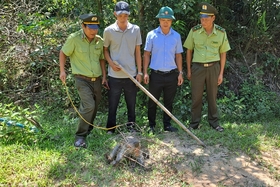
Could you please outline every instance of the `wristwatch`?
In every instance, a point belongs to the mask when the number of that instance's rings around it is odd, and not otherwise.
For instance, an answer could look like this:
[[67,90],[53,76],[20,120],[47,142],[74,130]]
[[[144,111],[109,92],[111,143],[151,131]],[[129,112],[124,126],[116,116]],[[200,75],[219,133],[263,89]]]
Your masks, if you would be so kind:
[[180,72],[178,73],[183,75],[183,71],[178,71]]
[[143,76],[143,73],[142,72],[138,72],[139,75]]

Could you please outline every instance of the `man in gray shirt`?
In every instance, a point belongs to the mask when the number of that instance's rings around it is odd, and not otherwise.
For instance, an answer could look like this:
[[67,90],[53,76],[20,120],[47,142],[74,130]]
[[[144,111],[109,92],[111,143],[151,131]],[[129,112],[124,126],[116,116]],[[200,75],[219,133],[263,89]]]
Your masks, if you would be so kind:
[[140,46],[141,46],[142,42],[140,31],[140,28],[136,25],[132,24],[128,22],[128,18],[130,13],[128,3],[121,1],[116,4],[114,14],[116,18],[116,22],[106,28],[105,29],[103,34],[104,42],[104,55],[109,65],[108,67],[109,83],[109,110],[107,124],[108,129],[107,133],[111,134],[114,133],[116,124],[116,113],[120,98],[122,92],[124,92],[125,99],[127,107],[128,119],[128,125],[132,125],[135,121],[135,106],[136,102],[137,88],[133,81],[126,75],[114,61],[121,65],[128,73],[136,78],[138,82],[142,82],[142,62]]

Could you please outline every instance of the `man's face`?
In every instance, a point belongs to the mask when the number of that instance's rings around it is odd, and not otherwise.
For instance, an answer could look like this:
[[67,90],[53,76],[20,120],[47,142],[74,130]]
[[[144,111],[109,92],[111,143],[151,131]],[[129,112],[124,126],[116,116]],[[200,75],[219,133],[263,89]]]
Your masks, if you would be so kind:
[[115,12],[115,15],[117,19],[118,22],[121,23],[126,23],[128,21],[129,15],[127,14],[121,14],[117,15]]
[[172,23],[172,19],[169,19],[159,18],[160,25],[162,29],[169,29],[171,27]]
[[82,26],[85,34],[88,38],[88,39],[92,39],[95,38],[96,34],[98,33],[98,29],[90,29],[88,26],[84,25]]
[[200,21],[203,28],[208,28],[212,27],[213,23],[215,19],[215,16],[210,16],[206,18],[202,17],[204,18],[200,18]]

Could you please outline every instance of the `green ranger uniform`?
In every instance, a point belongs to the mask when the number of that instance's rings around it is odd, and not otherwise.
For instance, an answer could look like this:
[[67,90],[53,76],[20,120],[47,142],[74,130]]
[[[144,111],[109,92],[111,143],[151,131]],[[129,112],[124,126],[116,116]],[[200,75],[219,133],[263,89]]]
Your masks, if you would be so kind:
[[218,61],[220,60],[220,53],[228,52],[226,51],[230,50],[230,48],[225,29],[215,24],[214,25],[213,33],[212,34],[208,36],[204,28],[199,24],[191,29],[187,38],[184,44],[184,47],[190,50],[194,50],[192,62],[202,63],[206,63]]
[[[191,29],[185,42],[183,46],[189,50],[193,51],[192,55],[191,78],[192,104],[191,111],[192,117],[190,127],[194,129],[198,128],[201,119],[202,101],[203,96],[204,88],[206,88],[207,99],[208,103],[208,121],[211,126],[218,131],[222,132],[223,128],[219,126],[218,121],[218,113],[216,101],[218,88],[218,79],[220,72],[221,68],[220,63],[220,53],[226,53],[230,48],[225,29],[213,23],[213,29],[211,34],[207,33],[205,29],[199,24]],[[204,17],[213,16],[217,13],[216,9],[209,4],[205,3],[201,3],[202,9],[200,13],[202,20]]]
[[[70,34],[66,41],[61,50],[64,54],[64,55],[69,57],[70,59],[71,68],[75,78],[75,85],[77,89],[80,99],[80,103],[79,112],[81,116],[78,127],[76,133],[76,140],[74,145],[77,147],[86,147],[85,139],[90,132],[93,128],[93,126],[88,124],[88,122],[92,124],[96,116],[97,112],[98,106],[101,100],[101,91],[102,87],[101,83],[102,81],[100,76],[102,75],[101,60],[104,60],[103,47],[104,43],[102,38],[98,35],[94,36],[91,41],[88,38],[85,31],[95,33],[99,28],[99,21],[97,16],[93,14],[85,14],[80,16],[84,26],[82,29],[74,33]],[[91,32],[94,30],[95,32]]]
[[89,77],[98,77],[102,75],[100,64],[100,59],[104,59],[103,50],[103,40],[100,36],[96,35],[93,41],[89,43],[89,42],[82,29],[70,35],[66,41],[62,48],[63,53],[68,56],[69,56],[73,75],[77,74],[82,75]]

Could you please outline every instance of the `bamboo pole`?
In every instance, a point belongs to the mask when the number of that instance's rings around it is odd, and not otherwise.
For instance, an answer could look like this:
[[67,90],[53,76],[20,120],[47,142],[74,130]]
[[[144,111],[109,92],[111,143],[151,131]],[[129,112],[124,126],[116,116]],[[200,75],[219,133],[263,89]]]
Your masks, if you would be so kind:
[[119,66],[124,73],[146,94],[149,97],[167,114],[183,129],[194,139],[200,143],[203,147],[206,147],[206,145],[199,139],[187,128],[170,112],[164,106],[144,87],[132,76],[118,63],[115,60],[114,63]]

